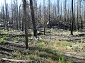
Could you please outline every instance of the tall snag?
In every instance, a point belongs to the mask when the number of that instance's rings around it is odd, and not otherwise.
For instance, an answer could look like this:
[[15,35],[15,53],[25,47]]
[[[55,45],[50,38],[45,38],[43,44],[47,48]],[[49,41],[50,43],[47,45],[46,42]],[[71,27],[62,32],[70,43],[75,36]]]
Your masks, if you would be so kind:
[[23,4],[23,21],[25,21],[24,25],[25,23],[25,37],[26,43],[25,41],[26,49],[28,49],[28,34],[27,25],[26,12],[26,0],[22,0]]
[[34,37],[37,37],[37,31],[35,21],[34,11],[33,6],[33,2],[34,1],[30,0],[30,7],[31,11],[32,21],[33,27]]
[[71,35],[73,35],[73,22],[74,24],[73,17],[74,19],[73,10],[73,0],[72,1],[72,14],[71,25]]

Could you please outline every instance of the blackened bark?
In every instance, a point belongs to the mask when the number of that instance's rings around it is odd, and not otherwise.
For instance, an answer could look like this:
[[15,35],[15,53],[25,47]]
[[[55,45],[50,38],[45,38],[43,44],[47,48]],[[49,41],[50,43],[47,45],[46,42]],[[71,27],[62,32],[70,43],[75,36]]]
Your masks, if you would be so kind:
[[83,22],[81,17],[81,29],[83,29]]
[[6,0],[5,1],[5,12],[6,10],[5,15],[5,29],[8,30],[8,17],[7,19],[8,13],[8,3],[7,5]]
[[45,16],[45,0],[43,0],[43,15],[44,27],[44,36],[46,31],[45,29],[46,27]]
[[23,21],[25,21],[25,37],[26,43],[25,41],[26,49],[28,49],[28,33],[27,26],[26,13],[26,0],[22,0],[23,2],[23,13],[24,17],[23,15],[24,19]]
[[49,7],[49,22],[50,28],[51,30],[51,26],[50,15],[50,0],[48,0],[49,4],[48,3]]
[[74,18],[73,11],[73,0],[72,1],[72,14],[71,25],[71,35],[73,35],[73,22],[74,24],[73,20]]
[[37,31],[35,21],[34,11],[33,6],[33,2],[34,1],[30,0],[30,6],[32,19],[33,27],[34,36],[37,37]]

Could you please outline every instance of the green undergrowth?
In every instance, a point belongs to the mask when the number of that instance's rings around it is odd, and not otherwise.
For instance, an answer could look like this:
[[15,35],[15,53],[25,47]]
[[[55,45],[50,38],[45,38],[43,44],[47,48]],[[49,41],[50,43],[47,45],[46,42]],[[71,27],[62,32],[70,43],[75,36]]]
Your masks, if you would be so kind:
[[23,34],[23,32],[18,30],[8,30],[10,31],[6,30],[0,30],[0,34]]
[[[60,52],[55,49],[56,47],[61,46],[62,47],[71,46],[71,44],[67,42],[65,42],[61,43],[56,41],[57,40],[53,41],[52,42],[49,38],[47,39],[43,39],[46,37],[47,38],[46,36],[42,37],[44,38],[40,40],[40,39],[37,40],[31,39],[30,38],[28,43],[29,47],[28,50],[21,50],[23,51],[18,50],[11,52],[13,53],[9,55],[11,56],[6,56],[6,58],[20,60],[32,60],[34,61],[29,63],[73,63],[73,61],[69,60],[71,61],[67,61],[65,57],[64,58],[63,53]],[[10,40],[11,38],[11,41],[16,42],[20,41],[21,39],[21,42],[24,37],[18,37],[6,36],[2,36],[4,37],[0,37],[0,43],[4,43],[7,41],[5,40]],[[7,33],[7,31],[2,31],[4,30],[0,31],[0,33],[3,32],[3,33]],[[18,31],[10,31],[10,33],[16,32]]]
[[12,55],[9,57],[14,59],[18,60],[16,59],[20,60],[18,59],[23,60],[23,59],[26,60],[33,60],[34,62],[32,63],[74,63],[70,61],[66,61],[66,59],[60,52],[56,52],[50,49],[45,48],[47,49],[43,48],[40,50],[36,49],[38,50],[28,50],[18,51],[14,51]]
[[66,61],[66,59],[62,54],[62,53],[55,50],[49,47],[50,48],[46,47],[42,47],[37,46],[33,47],[29,47],[29,49],[27,50],[19,51],[15,51],[11,52],[14,54],[9,55],[11,56],[7,58],[10,58],[18,60],[24,60],[22,59],[27,60],[33,60],[34,62],[32,63],[74,63],[70,61]]
[[7,40],[11,38],[7,36],[0,36],[0,43],[6,43]]
[[4,43],[5,42],[4,38],[0,38],[0,43]]
[[6,30],[0,30],[0,34],[7,34],[8,31]]

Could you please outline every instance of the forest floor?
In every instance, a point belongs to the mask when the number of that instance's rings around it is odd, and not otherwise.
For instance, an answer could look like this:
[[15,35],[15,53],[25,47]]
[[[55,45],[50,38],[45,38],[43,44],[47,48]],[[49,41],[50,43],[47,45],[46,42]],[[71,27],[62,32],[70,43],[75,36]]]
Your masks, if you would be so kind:
[[[29,43],[28,41],[29,47],[29,48],[27,51],[25,48],[25,44],[24,33],[20,31],[9,31],[1,30],[0,33],[0,57],[1,61],[2,61],[3,58],[11,59],[20,60],[31,60],[35,61],[33,60],[37,61],[32,63],[72,63],[73,60],[76,63],[85,63],[85,32],[74,32],[74,33],[73,37],[71,34],[70,36],[70,32],[66,30],[63,30],[59,29],[61,30],[53,29],[48,29],[47,28],[46,35],[39,35],[37,39],[32,36],[29,37]],[[12,63],[14,62],[9,62],[8,60],[8,63]],[[5,62],[1,62],[0,63],[4,63]],[[63,59],[65,59],[66,57],[66,60]],[[60,59],[61,57],[62,59]]]

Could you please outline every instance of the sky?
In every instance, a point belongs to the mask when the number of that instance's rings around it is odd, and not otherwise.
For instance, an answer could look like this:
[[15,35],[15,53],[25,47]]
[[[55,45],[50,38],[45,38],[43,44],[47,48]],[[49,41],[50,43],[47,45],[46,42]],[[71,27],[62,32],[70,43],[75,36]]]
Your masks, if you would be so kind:
[[[5,0],[1,0],[0,3],[0,7],[4,2]],[[56,0],[50,0],[52,4],[53,3],[57,1]],[[9,5],[11,2],[11,0],[6,0]],[[42,3],[43,0],[37,0],[40,5],[40,1]],[[20,1],[22,0],[18,0],[18,3],[22,2]],[[48,1],[46,0],[45,0],[46,2]],[[62,1],[63,1],[64,0],[62,0]]]
[[[0,7],[4,2],[5,0],[0,0]],[[50,0],[52,4],[53,3],[57,1],[58,0]],[[11,0],[6,0],[8,4],[12,3],[11,2]],[[41,4],[43,0],[37,0],[39,4],[41,1]],[[67,0],[68,4],[71,3],[71,0]],[[18,2],[21,2],[21,0],[18,0]],[[59,0],[63,2],[65,0]],[[78,0],[73,0],[76,1]],[[46,1],[48,0],[44,0]]]
[[[0,7],[2,3],[3,4],[5,0],[1,0],[0,3]],[[57,1],[56,0],[50,0],[52,4],[53,3]],[[11,0],[6,0],[9,5],[11,2]],[[41,1],[41,4],[43,0],[37,0],[39,4]],[[71,0],[66,0],[70,3]],[[18,0],[18,2],[21,2],[21,0]],[[59,0],[63,2],[65,0]],[[45,1],[46,1],[47,0],[45,0]],[[76,1],[77,0],[75,0],[75,1]]]
[[[1,0],[0,2],[0,6],[3,5],[3,4],[5,0]],[[6,1],[9,5],[11,2],[11,0],[6,0]],[[20,0],[17,1],[20,3],[19,1],[22,1]]]
[[[67,0],[67,6],[69,9],[71,2],[71,0]],[[57,6],[57,0],[50,0],[52,4],[56,4]],[[1,0],[0,3],[0,10],[1,8],[1,7],[4,3],[5,0]],[[37,0],[38,2],[38,4],[43,4],[43,0]],[[6,2],[10,5],[12,0],[6,0]],[[48,0],[45,0],[45,4],[48,4]],[[18,0],[19,5],[20,4],[22,0]],[[60,2],[61,3],[61,2],[64,3],[64,0],[59,0]],[[74,0],[76,1],[78,0]],[[60,4],[60,5],[61,5],[62,4]]]
[[[71,0],[67,0],[67,6],[68,8],[72,6],[70,6],[71,4]],[[5,0],[0,0],[0,9],[3,4]],[[44,0],[37,0],[38,2],[38,4],[42,4],[42,1]],[[54,2],[55,4],[57,0],[50,0],[53,5]],[[9,5],[10,5],[11,1],[12,0],[6,0]],[[58,0],[63,3],[64,3],[64,0]],[[20,2],[23,0],[18,0],[19,5],[20,3]],[[75,1],[75,5],[78,0],[73,0]],[[45,0],[46,2],[47,5],[48,0]]]
[[[1,0],[0,3],[0,9],[3,4],[5,0]],[[6,1],[10,6],[11,1],[12,0],[6,0]],[[38,2],[39,5],[41,1],[41,4],[43,0],[37,0]],[[23,0],[18,0],[19,5],[20,3],[20,2]],[[55,0],[51,0],[52,4]],[[44,1],[48,2],[46,0]]]
[[[0,7],[4,2],[5,0],[1,0],[0,3]],[[11,0],[7,0],[7,3],[10,4],[11,2]]]

